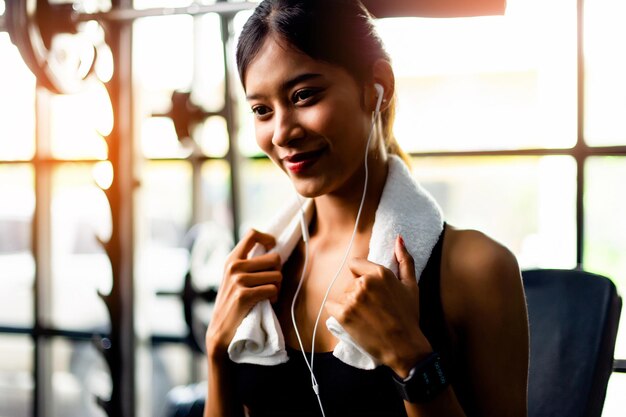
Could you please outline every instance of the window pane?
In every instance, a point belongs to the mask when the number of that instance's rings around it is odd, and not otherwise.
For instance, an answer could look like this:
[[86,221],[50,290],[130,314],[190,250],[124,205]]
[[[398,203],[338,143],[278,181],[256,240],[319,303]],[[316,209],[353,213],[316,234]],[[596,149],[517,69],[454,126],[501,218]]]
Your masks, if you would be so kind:
[[106,159],[108,154],[108,146],[102,135],[109,135],[113,125],[113,116],[111,104],[107,91],[103,84],[92,78],[86,85],[86,89],[80,93],[69,95],[50,95],[50,102],[50,129],[53,157],[63,159]]
[[602,413],[602,417],[622,417],[625,409],[626,409],[626,402],[624,398],[624,393],[626,390],[626,374],[614,372],[610,377],[605,400],[604,407]]
[[187,162],[171,162],[149,162],[145,166],[142,173],[142,183],[139,212],[142,217],[141,222],[142,228],[141,239],[147,246],[163,248],[180,248],[184,246],[184,237],[190,225],[192,209],[192,175],[191,164]]
[[32,158],[34,153],[35,78],[24,63],[17,49],[11,42],[7,32],[0,32],[0,60],[2,67],[2,75],[0,81],[0,160],[24,160]]
[[585,138],[590,145],[621,145],[626,144],[626,80],[624,76],[626,72],[626,56],[618,51],[624,50],[623,44],[626,37],[626,27],[623,23],[626,19],[626,3],[622,0],[598,0],[584,3],[585,19],[584,25],[585,35],[584,43],[585,47]]
[[[171,16],[140,19],[134,22],[133,41],[133,48],[134,80],[143,93],[158,92],[162,90],[190,90],[193,73],[193,17],[186,15]],[[150,7],[159,6],[150,1]]]
[[224,71],[224,56],[221,38],[221,23],[219,15],[214,13],[210,13],[195,19],[195,53],[194,57],[195,70],[193,84],[192,96],[195,102],[207,110],[212,111],[218,111],[222,109],[224,105]]
[[[623,214],[626,206],[626,195],[622,192],[624,179],[626,175],[626,157],[595,157],[589,159],[586,166],[587,172],[586,176],[585,209],[585,230],[584,265],[585,269],[604,275],[612,279],[621,294],[626,294],[626,219]],[[626,358],[626,309],[623,309],[620,331],[617,340],[615,356],[619,358]]]
[[225,259],[232,249],[233,245],[233,222],[230,204],[230,170],[227,162],[217,161],[212,161],[204,164],[202,171],[202,209],[200,213],[200,223],[194,227],[193,237],[195,242],[191,255],[191,270],[194,283],[198,289],[203,289],[209,286],[218,286],[221,281]]
[[141,146],[144,156],[148,158],[185,158],[189,156],[191,152],[191,148],[185,146],[178,140],[173,122],[170,118],[162,117],[150,117],[143,119],[141,127]]
[[521,268],[570,268],[575,266],[575,185],[576,172],[574,160],[568,157],[551,156],[547,157],[420,158],[414,160],[413,171],[424,187],[430,191],[442,207],[446,220],[453,226],[480,230],[508,247],[517,257]]
[[214,116],[207,119],[201,126],[200,133],[197,135],[197,139],[204,154],[208,156],[220,158],[221,157],[225,157],[229,149],[229,138],[226,120],[222,117],[218,116]]
[[34,385],[32,377],[32,367],[33,347],[31,337],[17,336],[6,336],[2,335],[0,338],[0,416],[23,417],[31,417],[32,413],[33,393]]
[[576,2],[570,0],[546,1],[534,0],[509,0],[505,16],[444,19],[411,18],[405,19],[381,19],[377,26],[392,58],[397,81],[398,107],[395,132],[401,145],[408,151],[538,148],[574,146],[576,137]]
[[200,221],[213,221],[219,223],[229,230],[232,230],[233,219],[230,204],[230,189],[231,173],[229,164],[224,161],[211,161],[204,164],[202,168],[202,191],[201,195],[202,201],[202,208],[199,214]]
[[32,291],[35,269],[31,248],[32,221],[35,204],[33,171],[30,166],[22,165],[0,165],[0,293],[0,323],[16,326],[31,326],[33,321],[33,302]]
[[[246,156],[260,155],[262,152],[256,143],[254,131],[254,121],[252,112],[247,102],[245,94],[238,76],[231,82],[231,86],[234,90],[239,105],[237,107],[238,112],[237,116],[238,120],[237,144],[241,153]],[[244,24],[251,15],[252,11],[248,10],[237,13],[233,21],[234,33],[235,31],[234,43],[236,43]]]
[[106,417],[106,413],[96,404],[96,396],[109,400],[111,393],[111,380],[105,360],[91,342],[75,342],[59,339],[54,339],[51,345],[52,349],[51,361],[52,369],[52,381],[53,395],[51,399],[52,407],[52,416],[59,417]]
[[51,214],[52,220],[52,285],[52,323],[60,328],[89,329],[107,331],[109,327],[109,317],[104,303],[97,294],[98,290],[106,294],[110,292],[112,277],[110,261],[96,238],[108,240],[111,233],[111,222],[109,205],[105,195],[94,183],[92,175],[92,167],[88,165],[64,165],[54,171]]
[[156,291],[180,291],[183,287],[183,281],[188,268],[189,252],[185,245],[187,233],[191,223],[192,201],[192,176],[191,165],[186,162],[151,162],[146,164],[142,174],[142,184],[138,209],[137,265],[139,305],[142,309],[141,314],[149,324],[150,330],[155,333],[165,333],[182,334],[186,331],[179,299],[171,297],[156,297]]

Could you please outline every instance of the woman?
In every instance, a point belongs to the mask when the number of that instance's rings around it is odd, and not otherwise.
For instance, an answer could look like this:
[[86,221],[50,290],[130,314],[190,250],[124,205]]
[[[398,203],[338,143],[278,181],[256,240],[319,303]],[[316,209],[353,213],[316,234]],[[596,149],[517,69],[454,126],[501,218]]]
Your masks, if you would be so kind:
[[[275,236],[252,230],[240,241],[228,258],[224,276],[206,338],[209,376],[205,416],[278,415],[321,415],[318,399],[327,416],[366,415],[397,416],[525,416],[528,366],[528,328],[522,284],[516,260],[509,251],[481,233],[444,226],[420,275],[404,240],[419,240],[421,236],[390,236],[395,242],[391,250],[398,266],[397,276],[388,268],[367,260],[376,214],[397,155],[408,161],[393,138],[394,78],[390,60],[374,30],[370,17],[358,0],[265,0],[258,6],[240,36],[236,54],[240,75],[254,117],[257,144],[290,178],[299,195],[314,199],[313,217],[308,227],[308,249],[302,240],[283,265],[277,253],[248,257],[256,243],[270,249],[276,245]],[[233,363],[226,352],[238,326],[254,305],[270,299],[285,338],[290,360],[275,367]],[[315,327],[321,305],[321,323],[332,317],[379,366],[372,370],[355,369],[330,354],[341,343],[324,325]],[[314,372],[321,394],[317,398],[311,387],[311,374],[300,352],[314,350]],[[380,123],[371,140],[372,116],[377,104],[381,105]],[[295,328],[289,313],[302,274],[303,284],[294,304]],[[363,185],[367,177],[367,193],[362,207]],[[322,301],[336,274],[326,302]],[[346,267],[341,262],[348,247]]]

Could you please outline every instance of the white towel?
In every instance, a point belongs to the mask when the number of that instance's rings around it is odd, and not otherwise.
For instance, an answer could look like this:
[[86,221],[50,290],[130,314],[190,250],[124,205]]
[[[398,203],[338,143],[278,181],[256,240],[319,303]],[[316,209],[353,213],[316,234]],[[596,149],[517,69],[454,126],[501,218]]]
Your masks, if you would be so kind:
[[[236,363],[247,363],[263,365],[274,365],[286,362],[288,357],[285,347],[284,337],[277,318],[269,300],[264,300],[254,306],[239,326],[228,348],[229,357]],[[265,229],[266,233],[277,236],[276,245],[270,252],[277,252],[281,259],[281,264],[285,263],[302,236],[300,217],[300,205],[296,201],[276,217],[269,226]],[[313,202],[309,199],[303,203],[306,224],[310,222],[313,212]],[[248,255],[249,258],[266,253],[265,247],[257,243]]]
[[[403,236],[407,249],[414,259],[415,273],[418,280],[443,229],[443,218],[441,210],[434,200],[413,178],[407,167],[397,156],[390,155],[389,170],[379,205],[376,212],[369,248],[368,260],[388,268],[398,275],[398,267],[394,253],[394,243],[398,234]],[[228,348],[229,356],[234,362],[267,365],[274,365],[288,361],[282,330],[268,300],[257,304],[242,322]],[[280,255],[282,262],[286,261],[301,237],[299,206],[294,204],[277,217],[266,232],[278,236],[276,250]],[[332,354],[347,364],[362,369],[373,369],[379,364],[352,339],[335,318],[331,317],[325,322],[329,330],[339,341]],[[305,204],[306,219],[308,223],[312,216],[312,200],[307,200]],[[261,247],[255,247],[249,256],[255,256],[264,252]]]

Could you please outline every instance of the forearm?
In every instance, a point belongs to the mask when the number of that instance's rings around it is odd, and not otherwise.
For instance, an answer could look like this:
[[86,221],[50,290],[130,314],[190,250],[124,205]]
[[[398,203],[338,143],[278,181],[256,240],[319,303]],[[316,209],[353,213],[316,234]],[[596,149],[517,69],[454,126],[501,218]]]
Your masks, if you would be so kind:
[[204,412],[204,417],[244,417],[243,407],[237,399],[233,388],[231,368],[232,364],[229,361],[226,354],[209,350],[207,354],[208,364],[208,389]]

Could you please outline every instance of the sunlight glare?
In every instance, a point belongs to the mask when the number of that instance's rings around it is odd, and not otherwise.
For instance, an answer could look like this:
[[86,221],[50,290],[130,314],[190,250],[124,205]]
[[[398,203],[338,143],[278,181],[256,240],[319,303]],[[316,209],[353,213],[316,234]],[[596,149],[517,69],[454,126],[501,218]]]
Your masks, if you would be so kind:
[[227,153],[229,148],[227,124],[225,119],[223,117],[215,116],[206,120],[200,128],[201,129],[200,140],[200,146],[205,154],[212,157],[224,157]]
[[622,42],[626,37],[626,26],[623,22],[626,18],[626,3],[622,0],[598,0],[593,2],[588,2],[585,6],[585,37],[584,41],[585,63],[585,136],[589,144],[598,146],[622,145],[626,137],[626,77],[626,56],[623,52]]
[[184,148],[178,140],[172,119],[164,117],[150,117],[142,120],[141,133],[141,147],[143,151],[143,155],[149,158],[171,157],[180,158],[184,158],[190,154],[190,149]]
[[103,190],[108,190],[111,186],[113,182],[114,177],[114,173],[112,165],[110,161],[102,161],[95,163],[92,169],[92,176],[96,184]]
[[556,0],[547,4],[538,0],[510,0],[504,16],[441,19],[423,18],[382,19],[376,24],[392,59],[398,87],[398,108],[395,132],[402,147],[408,151],[538,148],[574,146],[576,138],[576,84],[575,3],[570,0]]
[[2,75],[0,79],[0,159],[7,160],[26,160],[33,157],[35,150],[35,78],[21,58],[17,49],[11,42],[7,33],[0,33],[0,54],[2,58]]
[[107,91],[99,80],[89,79],[85,90],[79,93],[71,95],[57,95],[52,97],[51,114],[51,128],[52,152],[55,157],[70,159],[91,158],[105,160],[108,156],[108,146],[101,134],[110,134],[113,126],[113,112]]

